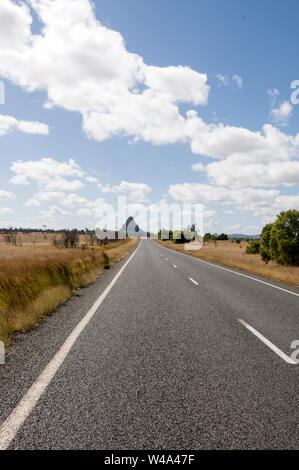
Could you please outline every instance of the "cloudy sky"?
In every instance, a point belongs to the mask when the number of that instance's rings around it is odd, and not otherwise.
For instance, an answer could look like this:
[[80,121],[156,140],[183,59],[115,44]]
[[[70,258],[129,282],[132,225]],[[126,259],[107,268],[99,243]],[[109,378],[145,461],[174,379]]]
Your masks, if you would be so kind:
[[256,0],[124,0],[1,0],[0,5],[0,171],[0,226],[49,227],[93,227],[98,217],[98,210],[116,201],[118,196],[126,196],[132,213],[142,207],[158,207],[161,201],[172,203],[200,203],[204,206],[206,231],[256,233],[282,209],[299,208],[299,106],[293,98],[299,96],[290,84],[299,79],[298,56],[299,31],[298,24],[299,4],[297,0],[280,1]]

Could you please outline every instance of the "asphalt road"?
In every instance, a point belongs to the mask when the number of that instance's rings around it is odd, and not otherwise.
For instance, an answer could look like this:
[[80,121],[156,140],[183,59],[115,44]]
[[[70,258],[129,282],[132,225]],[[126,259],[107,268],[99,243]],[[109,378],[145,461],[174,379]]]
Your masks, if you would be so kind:
[[[116,265],[48,317],[34,330],[18,337],[6,356],[6,364],[0,367],[1,398],[0,403],[0,448],[19,449],[299,449],[298,414],[299,365],[286,362],[292,352],[291,343],[299,338],[299,302],[298,289],[264,279],[269,285],[258,281],[263,279],[257,276],[243,277],[238,270],[224,270],[212,263],[205,263],[165,248],[149,240],[142,240],[138,250],[126,265],[128,258]],[[102,294],[102,303],[91,311],[93,304]],[[255,329],[250,330],[239,319]],[[104,291],[110,285],[111,291]],[[262,335],[263,341],[255,332]]]

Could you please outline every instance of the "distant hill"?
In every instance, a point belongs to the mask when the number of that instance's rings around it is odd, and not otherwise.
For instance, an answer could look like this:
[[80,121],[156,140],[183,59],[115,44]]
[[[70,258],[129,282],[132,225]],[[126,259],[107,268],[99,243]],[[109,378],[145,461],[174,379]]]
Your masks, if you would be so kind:
[[228,238],[230,239],[234,239],[238,238],[240,239],[244,239],[248,238],[250,240],[259,240],[260,238],[260,233],[259,235],[255,235],[237,234],[228,234]]
[[142,236],[143,230],[142,232],[132,216],[130,216],[122,226],[120,230],[120,232],[125,232],[127,236],[134,237]]

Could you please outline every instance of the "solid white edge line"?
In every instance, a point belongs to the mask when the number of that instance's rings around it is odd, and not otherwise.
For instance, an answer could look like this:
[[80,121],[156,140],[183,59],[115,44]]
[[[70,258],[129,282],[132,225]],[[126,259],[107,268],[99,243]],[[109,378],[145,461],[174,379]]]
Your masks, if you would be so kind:
[[297,365],[297,362],[292,359],[283,352],[254,328],[243,320],[239,319],[238,321],[242,324],[257,337],[273,351],[286,362],[290,364],[294,364]]
[[277,289],[296,296],[299,297],[299,293],[293,292],[278,286],[276,286],[272,284],[262,280],[254,278],[254,277],[223,267],[204,260],[200,258],[195,257],[191,255],[186,255],[186,254],[163,246],[164,249],[169,250],[182,255],[190,259],[206,264],[215,268],[223,270],[234,274],[243,277],[250,279],[263,284]]
[[74,344],[89,322],[92,318],[103,301],[117,281],[129,263],[135,255],[140,247],[141,241],[138,246],[130,257],[118,272],[110,283],[83,318],[70,334],[59,350],[48,364],[11,413],[6,419],[0,427],[0,450],[7,449],[24,423],[31,413],[39,400],[42,396],[66,358]]
[[189,277],[188,279],[193,283],[196,285],[200,285],[197,283],[198,282],[193,279],[193,278]]

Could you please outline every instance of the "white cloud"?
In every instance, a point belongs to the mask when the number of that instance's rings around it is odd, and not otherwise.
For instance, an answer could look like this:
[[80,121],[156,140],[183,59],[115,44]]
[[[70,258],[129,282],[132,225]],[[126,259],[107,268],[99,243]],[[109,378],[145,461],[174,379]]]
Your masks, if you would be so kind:
[[216,216],[216,211],[214,210],[204,210],[203,213],[205,220],[208,219],[212,218]]
[[299,210],[299,193],[294,195],[279,195],[273,199],[272,204],[267,205],[260,207],[255,207],[253,212],[254,216],[259,217],[263,224],[269,223],[274,221],[279,212],[284,210],[295,209]]
[[218,84],[221,85],[222,85],[226,87],[230,85],[231,81],[235,81],[239,88],[242,89],[243,87],[243,81],[242,77],[236,74],[233,75],[230,80],[229,76],[224,74],[219,73],[216,76],[220,83]]
[[65,197],[65,193],[61,192],[54,191],[50,191],[42,192],[44,191],[40,192],[35,196],[35,198],[36,200],[41,201],[52,202],[54,201],[59,202],[64,201]]
[[[200,153],[222,161],[208,164],[204,167],[209,181],[220,186],[270,186],[295,184],[299,182],[299,162],[296,158],[299,154],[299,134],[295,137],[285,134],[278,129],[269,124],[264,125],[263,133],[250,131],[246,129],[220,125],[207,125],[194,113],[189,113],[189,131],[194,137],[192,146],[195,153]],[[195,164],[191,168],[196,171],[203,171],[202,165]]]
[[63,206],[68,207],[76,207],[81,206],[91,208],[95,208],[100,205],[104,203],[105,199],[101,198],[97,198],[96,200],[88,200],[87,198],[81,197],[75,194],[69,194],[68,196],[64,198],[60,201]]
[[1,14],[0,43],[2,47],[8,50],[20,49],[27,42],[30,37],[30,28],[32,20],[29,12],[29,8],[24,4],[18,5],[8,0],[1,0]]
[[[71,111],[81,112],[83,119],[83,128],[89,137],[100,141],[112,136],[122,134],[155,143],[177,142],[186,138],[184,130],[185,118],[179,113],[178,102],[191,103],[195,105],[203,105],[207,103],[209,88],[206,75],[184,66],[157,67],[145,64],[142,57],[127,50],[121,34],[104,26],[96,19],[93,5],[87,0],[54,0],[50,1],[29,0],[29,4],[34,10],[43,26],[41,34],[31,34],[30,27],[32,20],[29,10],[22,1],[17,6],[10,0],[2,0],[0,6],[0,30],[5,27],[5,34],[0,35],[0,75],[30,91],[45,89],[48,94],[47,108],[59,106]],[[12,19],[4,24],[8,15]]]
[[62,178],[57,178],[57,180],[50,182],[49,181],[45,187],[45,188],[49,190],[56,190],[61,188],[62,186],[65,191],[75,191],[81,189],[84,185],[80,180],[76,180],[68,181]]
[[270,100],[270,107],[273,108],[276,104],[278,97],[280,93],[280,91],[278,89],[274,88],[272,89],[268,89],[267,92],[268,95]]
[[153,97],[157,96],[161,96],[165,101],[170,103],[179,102],[191,103],[195,105],[206,104],[208,99],[209,88],[206,84],[206,80],[207,78],[205,74],[200,74],[188,67],[180,66],[176,67],[172,66],[162,68],[160,67],[148,66],[145,71],[145,83],[149,88],[148,92],[150,92]]
[[299,194],[295,195],[284,195],[280,196],[275,199],[274,204],[275,207],[280,209],[281,210],[295,209],[299,210]]
[[40,206],[40,202],[36,199],[35,198],[31,198],[23,205],[30,207],[36,207]]
[[291,116],[293,111],[293,106],[286,100],[281,103],[279,107],[272,110],[270,114],[271,118],[272,118],[273,122],[283,125],[287,125]]
[[42,191],[36,194],[34,199],[29,201],[34,201],[34,206],[36,202],[39,203],[35,205],[40,205],[40,201],[47,202],[58,202],[61,206],[69,208],[76,208],[81,207],[76,214],[81,215],[95,215],[95,212],[99,206],[101,206],[106,200],[102,198],[98,198],[94,200],[90,200],[84,197],[79,196],[73,193],[67,195],[62,192],[52,192]]
[[85,179],[87,181],[91,183],[98,183],[98,179],[94,177],[90,176],[86,176]]
[[219,232],[220,224],[214,220],[210,220],[206,221],[205,219],[204,224],[204,230],[205,234],[207,232],[216,233],[218,230]]
[[226,226],[225,225],[224,230],[229,233],[240,233],[242,230],[242,225],[240,224],[232,224],[234,225]]
[[215,159],[223,159],[206,165],[204,169],[202,164],[192,166],[193,171],[201,171],[205,170],[209,181],[214,184],[221,186],[234,186],[238,187],[245,186],[268,186],[289,185],[299,183],[299,134],[295,137],[286,134],[269,124],[263,125],[263,132],[252,132],[247,129],[229,126],[206,124],[198,117],[196,112],[188,112],[189,119],[187,129],[192,139],[192,149],[194,153],[205,155]]
[[78,196],[79,195],[73,194],[69,194],[66,198],[61,201],[62,204],[67,207],[76,207],[81,205],[85,205],[88,201],[86,198]]
[[62,205],[66,207],[76,207],[81,205],[85,205],[88,201],[86,198],[79,196],[78,195],[73,193],[67,195],[66,196],[64,192],[47,191],[45,192],[40,192],[35,196],[36,200],[50,202],[48,201],[55,202],[53,201],[58,202]]
[[[239,209],[243,211],[248,211],[252,212],[254,216],[259,217],[264,224],[273,221],[278,213],[282,210],[295,209],[299,209],[299,194],[291,195],[281,195],[279,191],[275,189],[271,189],[241,188],[228,188],[217,186],[208,185],[196,183],[186,183],[182,184],[172,185],[169,188],[169,193],[175,200],[187,203],[199,203],[230,204],[234,205]],[[223,212],[228,215],[234,214],[235,211],[228,209]],[[229,230],[226,226],[225,230]],[[231,229],[231,231],[239,231]]]
[[126,181],[122,181],[119,185],[113,186],[107,185],[101,188],[102,192],[107,193],[124,193],[128,195],[129,200],[137,202],[143,202],[147,200],[147,195],[151,192],[151,188],[147,185],[142,183],[131,183]]
[[275,197],[279,195],[279,191],[274,189],[268,190],[251,188],[231,189],[204,184],[194,183],[185,183],[183,184],[170,185],[169,190],[169,194],[176,200],[188,203],[195,203],[193,202],[204,203],[237,204],[242,205],[249,210],[256,207],[271,204]]
[[201,172],[205,172],[206,168],[201,162],[199,162],[197,163],[192,165],[191,169],[194,171]]
[[0,201],[8,200],[10,199],[14,199],[15,197],[16,196],[12,193],[4,190],[0,190]]
[[269,89],[267,90],[267,94],[272,97],[278,96],[280,93],[278,89],[274,88],[273,89]]
[[74,191],[84,187],[83,183],[79,179],[67,180],[66,177],[83,177],[84,173],[72,158],[67,162],[60,162],[56,161],[51,158],[44,158],[37,161],[21,161],[13,162],[10,168],[15,174],[10,182],[17,185],[23,185],[28,184],[31,179],[40,187],[48,191],[54,191],[63,189],[65,191]]
[[49,135],[49,127],[45,124],[39,122],[18,120],[14,117],[0,114],[0,136],[6,135],[10,132],[18,130],[25,133],[34,134]]
[[105,199],[101,198],[97,198],[96,200],[92,201],[87,201],[82,208],[78,209],[77,214],[77,215],[87,217],[92,217],[101,216],[103,211],[105,211],[105,208],[108,208],[108,206],[105,202]]
[[56,206],[51,206],[49,210],[47,211],[42,211],[42,213],[41,213],[43,217],[51,217],[58,216],[67,215],[70,213]]
[[1,215],[5,215],[14,214],[14,211],[12,209],[4,207],[5,208],[0,208],[0,213]]
[[235,73],[232,77],[232,80],[235,81],[239,88],[242,89],[243,87],[243,81],[242,77],[236,74]]
[[291,185],[299,183],[299,160],[276,161],[270,162],[266,164],[245,162],[241,157],[228,157],[227,159],[220,162],[214,162],[206,166],[206,170],[208,177],[211,182],[221,186],[234,186],[238,187],[245,186],[266,186]]
[[253,216],[259,217],[262,223],[265,224],[270,223],[268,222],[273,222],[276,216],[279,211],[272,206],[268,206],[266,207],[261,207],[255,208],[253,214],[255,215]]
[[[205,167],[208,179],[217,185],[216,192],[224,192],[226,200],[236,200],[232,195],[233,187],[229,192],[224,186],[246,186],[292,184],[297,182],[299,147],[299,136],[288,135],[271,125],[266,123],[261,130],[253,132],[245,128],[220,124],[206,124],[193,109],[189,110],[186,115],[180,112],[178,103],[189,103],[195,106],[207,104],[210,88],[207,84],[207,76],[188,67],[180,66],[159,67],[145,64],[142,57],[128,51],[121,34],[104,26],[96,18],[92,3],[87,0],[28,0],[41,22],[41,33],[32,34],[30,10],[22,0],[16,4],[10,0],[1,0],[0,5],[0,75],[28,91],[45,90],[48,96],[47,108],[58,106],[70,111],[81,113],[83,129],[90,138],[100,141],[116,135],[124,135],[156,144],[180,142],[190,143],[193,153],[225,161],[212,163]],[[94,183],[72,160],[63,164],[51,159],[44,159],[39,162],[16,162],[11,166],[15,174],[11,182],[15,184],[27,184],[31,180],[35,181],[41,190],[51,192],[76,191],[83,186],[81,178]],[[135,183],[124,182],[117,186],[98,186],[105,192],[127,193],[129,197],[137,201],[146,198],[149,191]],[[276,110],[272,110],[271,117],[279,124],[285,123],[291,114],[290,104],[285,102]],[[230,79],[227,75],[218,74],[219,82],[227,86],[233,79],[241,88],[243,78],[236,74]],[[22,123],[18,127],[27,132],[42,123]],[[3,119],[2,129],[12,128],[17,125]],[[278,90],[274,89],[267,92],[272,97],[278,96]],[[193,169],[200,172],[204,169],[202,165],[194,164]],[[72,173],[64,174],[60,165],[70,169]],[[125,188],[124,184],[138,185],[134,188]]]
[[220,74],[220,73],[216,75],[216,76],[220,83],[224,86],[228,86],[230,83],[229,77],[226,75]]
[[25,133],[33,134],[37,134],[48,135],[49,133],[49,127],[45,124],[39,122],[29,121],[18,121],[17,126],[17,128],[21,131]]
[[80,216],[86,217],[89,216],[87,217],[93,216],[95,215],[93,210],[88,208],[82,208],[77,211],[77,215]]
[[208,156],[215,159],[222,159],[231,156],[242,158],[244,162],[261,161],[286,160],[294,156],[299,156],[299,134],[295,137],[285,134],[278,129],[269,124],[263,125],[263,132],[253,132],[243,127],[225,126],[222,124],[207,124],[198,116],[196,111],[189,111],[187,114],[188,120],[186,126],[186,131],[192,141],[191,148],[194,153]]
[[[43,27],[40,34],[32,34],[30,30],[31,21],[30,12],[22,1],[16,6],[9,0],[3,0],[0,5],[0,24],[3,12],[5,33],[0,38],[0,74],[29,91],[45,89],[48,94],[48,107],[59,106],[70,111],[81,112],[84,130],[89,137],[100,141],[115,135],[124,135],[158,144],[181,142],[191,142],[192,152],[218,159],[238,156],[246,162],[288,159],[299,155],[299,137],[288,136],[266,123],[261,132],[253,132],[245,128],[215,124],[207,124],[191,109],[186,116],[180,113],[177,103],[181,102],[195,105],[206,105],[208,97],[207,75],[183,66],[158,67],[145,64],[142,57],[127,50],[122,35],[104,26],[97,20],[91,3],[87,0],[54,0],[50,1],[30,0],[30,4],[38,15]],[[225,84],[229,81],[227,76],[219,74],[218,79]],[[285,104],[279,112],[285,116],[290,113]],[[233,80],[241,86],[241,77],[235,73]]]

